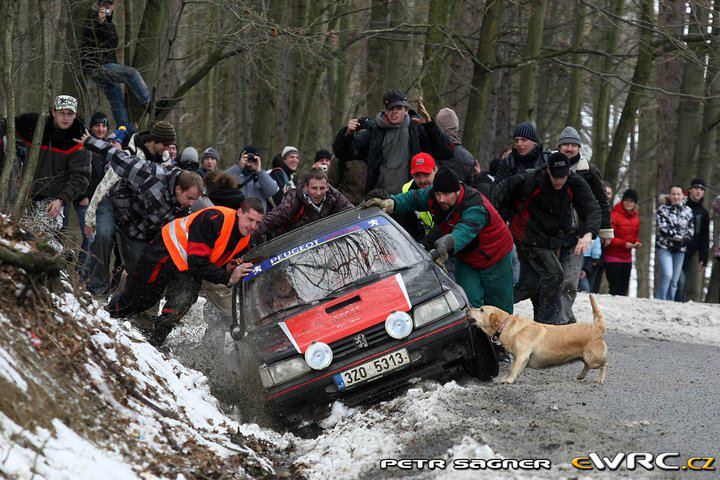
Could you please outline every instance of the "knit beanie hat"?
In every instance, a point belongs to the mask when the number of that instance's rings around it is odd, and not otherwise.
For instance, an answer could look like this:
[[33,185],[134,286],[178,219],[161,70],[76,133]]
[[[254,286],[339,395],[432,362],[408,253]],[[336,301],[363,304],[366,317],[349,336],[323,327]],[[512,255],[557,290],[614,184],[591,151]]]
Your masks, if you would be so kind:
[[246,145],[241,149],[241,154],[244,153],[242,152],[250,154],[251,153],[258,156],[260,155],[260,153],[258,149],[250,145]]
[[576,129],[568,125],[561,133],[559,137],[557,145],[570,144],[582,145],[580,137]]
[[442,108],[437,114],[435,118],[436,124],[445,130],[459,130],[459,120],[455,111],[449,108]]
[[218,152],[212,147],[208,147],[203,153],[202,158],[210,157],[215,159],[215,160],[219,161],[220,159]]
[[90,127],[92,127],[99,124],[104,124],[107,128],[109,124],[109,120],[107,116],[107,115],[102,112],[96,112],[92,114],[90,121]]
[[316,152],[314,159],[315,163],[321,159],[328,159],[328,160],[332,159],[333,154],[329,151],[324,149],[321,149]]
[[170,144],[175,143],[176,139],[176,133],[173,125],[166,121],[159,121],[152,126],[149,136],[149,140],[154,141],[160,143]]
[[454,172],[447,168],[443,167],[436,173],[432,187],[434,192],[447,193],[452,193],[460,190],[460,181]]
[[704,190],[707,188],[707,184],[704,179],[698,178],[694,178],[690,183],[690,188],[701,188]]
[[292,146],[286,146],[282,151],[281,157],[281,161],[284,161],[289,155],[294,153],[299,155],[299,152],[297,148]]
[[109,141],[113,139],[122,145],[125,139],[128,135],[130,133],[125,126],[121,125],[108,136]]
[[632,189],[628,189],[623,193],[622,200],[630,200],[636,203],[638,202],[638,194],[636,190]]
[[536,143],[540,143],[539,137],[535,125],[529,122],[523,122],[518,125],[514,128],[513,138],[518,137],[523,137],[528,139]]

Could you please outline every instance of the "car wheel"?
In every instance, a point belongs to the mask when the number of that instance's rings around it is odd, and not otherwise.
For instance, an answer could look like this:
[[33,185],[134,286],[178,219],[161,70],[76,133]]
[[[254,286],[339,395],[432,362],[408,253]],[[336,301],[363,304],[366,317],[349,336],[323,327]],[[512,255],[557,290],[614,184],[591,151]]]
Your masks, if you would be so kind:
[[464,363],[464,368],[469,375],[483,381],[489,381],[498,375],[499,371],[498,361],[491,343],[487,335],[474,325],[470,325],[470,336],[471,358]]

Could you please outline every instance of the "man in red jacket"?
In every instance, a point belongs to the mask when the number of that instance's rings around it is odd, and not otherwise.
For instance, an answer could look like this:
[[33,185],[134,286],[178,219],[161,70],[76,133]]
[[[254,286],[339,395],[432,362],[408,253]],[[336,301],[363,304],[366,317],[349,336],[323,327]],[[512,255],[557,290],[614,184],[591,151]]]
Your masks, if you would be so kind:
[[628,296],[630,276],[632,267],[632,251],[642,246],[639,236],[640,221],[637,208],[638,194],[634,189],[627,189],[623,194],[622,201],[611,210],[611,218],[614,235],[609,244],[604,250],[605,268],[606,275],[609,285],[609,294],[614,295]]

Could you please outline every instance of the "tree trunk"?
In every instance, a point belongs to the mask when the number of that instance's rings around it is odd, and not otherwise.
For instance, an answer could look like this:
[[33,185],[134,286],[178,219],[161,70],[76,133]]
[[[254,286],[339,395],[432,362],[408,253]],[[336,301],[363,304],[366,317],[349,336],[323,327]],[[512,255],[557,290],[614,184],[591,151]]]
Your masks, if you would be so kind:
[[[593,162],[601,171],[605,170],[607,160],[609,135],[609,115],[611,99],[610,91],[611,85],[606,79],[600,77],[593,113],[592,136]],[[620,34],[619,22],[611,19],[603,49],[607,54],[603,59],[600,69],[603,74],[611,74],[615,69],[613,57],[617,52]],[[611,11],[612,15],[618,17],[622,16],[625,4],[625,0],[612,0]]]
[[434,116],[439,109],[441,104],[440,96],[445,86],[449,69],[446,63],[446,51],[439,46],[443,41],[445,36],[440,27],[447,28],[453,3],[445,0],[430,0],[428,23],[424,50],[423,75],[421,86],[421,90],[425,105],[429,113]]
[[[535,118],[537,75],[538,61],[531,61],[520,67],[520,86],[517,117],[518,122],[530,121]],[[545,15],[547,6],[547,0],[532,0],[528,3],[532,6],[532,12],[529,21],[528,31],[523,52],[523,57],[526,58],[532,57],[538,54],[542,45]]]
[[53,50],[53,38],[50,15],[51,9],[47,0],[38,0],[37,5],[41,28],[41,34],[43,50],[42,59],[43,70],[41,92],[45,108],[41,108],[34,134],[32,141],[32,147],[27,160],[21,185],[13,209],[13,216],[18,219],[23,212],[34,178],[35,171],[38,163],[41,145],[47,119],[50,115],[48,107],[52,104],[52,98],[53,87],[51,82],[52,74],[52,64],[50,60]]
[[718,98],[720,94],[720,37],[720,0],[713,3],[713,34],[708,55],[705,89],[706,97],[699,143],[699,153],[697,161],[697,175],[707,181],[712,182],[717,155],[717,122],[720,117],[720,102]]
[[12,44],[17,4],[17,0],[8,0],[0,9],[0,17],[3,21],[2,28],[3,34],[2,49],[2,81],[4,92],[6,112],[6,123],[7,131],[6,138],[7,144],[0,182],[0,211],[9,212],[10,192],[10,184],[16,180],[12,176],[16,160],[15,136],[15,97],[13,89],[12,69],[13,65],[13,53]]
[[654,215],[656,175],[655,160],[657,156],[658,145],[657,138],[657,104],[654,98],[647,97],[639,111],[639,135],[637,159],[637,164],[633,164],[633,171],[638,172],[635,181],[630,183],[629,187],[637,189],[639,195],[640,237],[642,247],[636,250],[636,267],[638,290],[636,295],[640,298],[650,298],[651,294],[650,255],[652,244],[652,238]]
[[[655,192],[667,191],[674,177],[674,156],[677,134],[677,121],[679,98],[673,93],[679,91],[682,75],[682,59],[676,52],[672,52],[669,56],[657,58],[658,64],[663,66],[658,69],[658,86],[662,91],[657,93],[658,101],[658,138],[662,140],[663,147],[658,149],[657,156],[657,168],[658,174]],[[660,6],[660,24],[662,33],[673,41],[679,42],[685,26],[685,2],[678,0],[662,0]]]
[[[697,140],[700,133],[703,103],[702,99],[704,92],[705,54],[696,48],[684,53],[684,62],[680,92],[688,96],[680,97],[678,112],[677,135],[674,159],[674,175],[673,182],[685,187],[696,174],[696,162]],[[695,2],[691,2],[691,12],[688,30],[689,34],[700,34],[707,29],[709,10]]]
[[498,0],[487,0],[480,29],[480,38],[476,60],[474,64],[471,91],[465,118],[465,126],[463,132],[463,144],[473,155],[477,155],[481,134],[481,128],[483,124],[488,90],[492,72],[486,68],[495,61],[494,43],[498,28],[498,19],[502,2]]
[[[582,81],[582,69],[577,67],[572,68],[570,96],[566,124],[574,127],[579,130],[581,125],[581,105]],[[577,2],[575,6],[575,23],[573,33],[572,48],[580,48],[584,42],[585,8],[582,2]],[[581,55],[576,53],[571,56],[571,63],[577,65],[581,63]]]
[[604,179],[611,184],[617,184],[619,169],[626,147],[628,136],[634,123],[644,87],[647,83],[652,70],[653,52],[651,44],[653,36],[653,29],[644,26],[651,26],[653,19],[653,7],[652,0],[642,0],[640,16],[640,37],[639,52],[632,79],[632,83],[625,102],[620,119],[616,128],[604,173]]

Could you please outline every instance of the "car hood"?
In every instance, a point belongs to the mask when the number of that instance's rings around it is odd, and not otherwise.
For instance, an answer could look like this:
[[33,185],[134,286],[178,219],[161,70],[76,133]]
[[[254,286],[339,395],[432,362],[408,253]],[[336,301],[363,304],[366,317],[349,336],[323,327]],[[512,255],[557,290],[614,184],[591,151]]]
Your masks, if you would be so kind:
[[[320,307],[327,303],[338,299],[332,299],[294,313],[292,317],[283,319],[282,326],[279,321],[270,325],[248,332],[247,340],[254,345],[260,357],[264,363],[273,363],[298,352],[284,329],[288,329],[286,325],[290,318],[301,316],[304,311]],[[443,285],[435,270],[435,265],[428,261],[416,265],[409,269],[401,272],[403,282],[411,307],[437,296],[443,292]],[[365,288],[371,287],[397,274],[389,272],[387,275],[370,284],[359,285],[355,288],[349,288],[342,293],[344,297]],[[385,316],[391,312],[378,312],[373,301],[373,313],[380,313],[382,318],[372,324],[376,324],[384,320]],[[369,327],[368,324],[357,328],[354,332],[348,331],[346,336]],[[361,302],[371,302],[372,300],[366,299]]]

